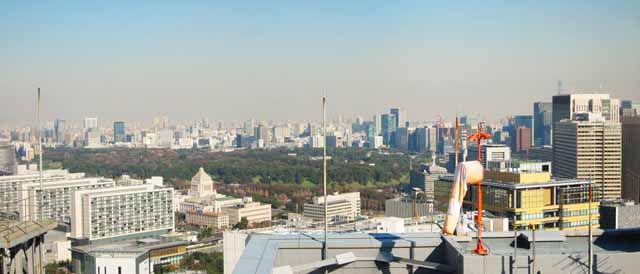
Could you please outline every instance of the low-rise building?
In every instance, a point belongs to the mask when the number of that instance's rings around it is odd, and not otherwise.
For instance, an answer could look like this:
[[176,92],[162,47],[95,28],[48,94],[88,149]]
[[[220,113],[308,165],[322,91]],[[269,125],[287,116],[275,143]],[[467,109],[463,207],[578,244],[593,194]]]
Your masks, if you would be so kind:
[[[361,215],[361,207],[360,192],[352,192],[350,193],[336,194],[327,196],[327,218],[332,222],[342,222],[355,220],[355,218]],[[324,196],[313,197],[313,202],[304,204],[304,216],[312,219],[317,222],[320,222],[324,220],[325,215]]]
[[434,203],[423,200],[415,200],[415,213],[414,210],[414,202],[415,198],[407,197],[399,198],[389,199],[385,201],[385,217],[413,218],[417,215],[418,217],[423,216],[428,216],[433,213]]
[[205,212],[191,211],[185,213],[185,220],[187,224],[191,224],[195,225],[208,227],[219,230],[229,228],[229,216],[216,212]]
[[[529,229],[535,225],[537,229],[556,230],[571,230],[588,228],[589,220],[589,211],[591,209],[592,227],[598,227],[599,212],[598,212],[599,202],[593,202],[589,210],[589,192],[590,181],[578,179],[563,179],[551,178],[549,162],[511,162],[490,162],[485,171],[485,178],[482,183],[483,209],[499,217],[505,217],[511,220],[515,219],[515,226],[519,229]],[[454,176],[443,176],[436,184],[436,199],[439,205],[447,205]],[[468,209],[472,209],[477,203],[477,185],[469,185],[468,190],[463,202],[463,206]]]
[[228,224],[232,226],[240,222],[245,217],[248,221],[249,225],[253,225],[271,221],[271,205],[267,204],[263,204],[256,202],[249,201],[242,204],[239,204],[228,207],[224,207],[222,210],[223,214],[228,216]]
[[71,248],[72,256],[72,266],[74,270],[74,274],[127,274],[131,273],[142,274],[152,274],[167,273],[166,268],[174,268],[179,266],[181,261],[187,253],[187,242],[177,240],[162,238],[143,238],[143,239],[77,246]]
[[603,229],[623,229],[640,228],[640,205],[636,204],[632,201],[626,201],[622,202],[608,202],[601,204],[599,211],[600,211],[600,227]]

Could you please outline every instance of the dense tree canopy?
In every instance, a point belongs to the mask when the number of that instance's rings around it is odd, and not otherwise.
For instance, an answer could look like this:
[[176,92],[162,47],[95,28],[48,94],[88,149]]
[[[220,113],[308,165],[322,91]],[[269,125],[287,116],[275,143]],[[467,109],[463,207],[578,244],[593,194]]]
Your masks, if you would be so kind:
[[[148,178],[152,176],[162,176],[169,181],[189,180],[201,165],[216,179],[226,183],[255,183],[266,184],[279,183],[305,185],[309,186],[320,183],[322,179],[321,149],[301,149],[245,150],[224,153],[198,150],[142,149],[118,148],[94,150],[64,148],[47,152],[46,161],[51,164],[62,163],[63,167],[73,172],[84,172],[90,175],[116,177],[126,173],[137,178]],[[383,153],[373,150],[345,148],[327,151],[332,158],[328,163],[328,179],[331,184],[342,184],[357,183],[362,185],[398,183],[405,179],[409,166],[409,159],[408,155]]]

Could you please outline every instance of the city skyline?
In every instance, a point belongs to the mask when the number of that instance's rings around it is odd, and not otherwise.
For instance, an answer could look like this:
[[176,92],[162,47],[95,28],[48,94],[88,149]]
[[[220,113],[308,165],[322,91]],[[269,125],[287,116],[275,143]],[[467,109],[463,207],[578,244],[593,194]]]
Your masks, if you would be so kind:
[[51,120],[57,118],[68,119],[97,116],[103,121],[147,119],[151,116],[167,115],[176,120],[193,120],[207,117],[215,120],[282,119],[318,120],[320,107],[318,101],[324,93],[329,97],[329,114],[355,117],[380,112],[393,106],[409,109],[408,120],[431,120],[437,113],[451,118],[455,113],[478,114],[485,119],[495,119],[506,114],[529,114],[532,101],[546,101],[557,92],[557,81],[563,81],[565,91],[588,92],[601,90],[622,99],[638,99],[640,58],[634,52],[640,45],[637,11],[639,3],[620,1],[615,6],[596,2],[574,3],[441,4],[403,2],[379,6],[331,2],[315,3],[210,4],[204,3],[164,4],[134,3],[122,5],[77,3],[69,5],[16,3],[3,5],[7,15],[0,24],[7,35],[3,38],[0,69],[0,100],[8,103],[0,118],[4,126],[30,123],[35,120],[35,91],[39,86],[43,92],[43,118]]

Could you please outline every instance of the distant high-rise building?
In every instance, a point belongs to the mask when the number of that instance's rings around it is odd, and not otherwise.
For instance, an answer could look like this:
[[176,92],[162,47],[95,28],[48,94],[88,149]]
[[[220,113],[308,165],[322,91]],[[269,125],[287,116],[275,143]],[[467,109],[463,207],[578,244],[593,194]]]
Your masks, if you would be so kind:
[[342,147],[342,140],[340,137],[333,135],[329,136],[326,136],[326,142],[327,148],[335,148]]
[[57,143],[63,143],[64,135],[66,128],[66,121],[61,119],[56,119],[54,122],[54,142]]
[[266,144],[270,142],[271,141],[270,132],[269,128],[262,124],[257,127],[255,133],[257,141],[258,140],[263,140],[264,144]]
[[622,120],[622,198],[635,201],[636,203],[640,203],[640,116],[636,116],[634,117],[623,117]]
[[375,135],[381,135],[382,124],[381,115],[374,115],[373,118],[373,123],[375,127]]
[[619,199],[621,195],[621,166],[622,162],[621,135],[621,127],[619,122],[606,120],[598,113],[583,113],[579,115],[573,115],[574,119],[561,121],[554,124],[553,138],[554,142],[553,147],[554,153],[553,170],[555,177],[566,178],[572,178],[592,180],[600,193],[598,198],[611,199]]
[[114,140],[113,138],[114,143],[122,143],[126,141],[125,122],[121,121],[116,121],[113,126],[113,130]]
[[245,121],[243,125],[244,129],[244,135],[247,136],[254,136],[254,120],[252,119]]
[[534,140],[534,145],[537,146],[547,145],[551,145],[552,116],[553,103],[548,102],[536,102],[533,106],[533,118],[534,122],[532,136]]
[[408,122],[407,117],[407,113],[405,109],[401,108],[390,108],[390,113],[394,115],[395,119],[395,124],[397,128],[408,127],[407,122]]
[[394,140],[393,145],[394,143],[394,148],[405,151],[408,150],[409,134],[409,129],[405,127],[401,127],[403,128],[398,128],[395,133],[394,135],[393,133]]
[[512,151],[520,153],[523,152],[527,152],[531,146],[531,129],[524,126],[520,126],[516,128],[515,133],[515,139],[513,143],[512,141]]
[[385,145],[389,146],[392,142],[392,138],[393,134],[397,129],[397,127],[395,115],[391,114],[382,114],[381,117],[381,134],[383,137],[383,141]]
[[[511,160],[511,150],[508,146],[501,144],[482,144],[481,148],[482,152],[481,157],[483,166],[486,167],[488,162],[493,161],[507,161]],[[477,145],[473,144],[468,147],[468,152],[467,161],[477,160]]]
[[84,127],[85,131],[87,131],[94,130],[98,128],[98,118],[96,117],[86,117],[84,123]]
[[636,100],[636,101],[627,100],[623,100],[622,102],[621,100],[620,112],[620,116],[623,117],[629,117],[640,116],[640,101]]
[[272,141],[278,143],[280,143],[284,142],[284,139],[291,136],[291,131],[290,127],[286,126],[274,126],[272,130]]
[[553,96],[552,122],[555,123],[559,122],[564,119],[573,120],[576,114],[588,112],[597,113],[601,113],[604,118],[608,121],[619,122],[619,115],[620,101],[617,99],[612,99],[609,94],[568,94],[564,95],[557,95]]
[[[509,135],[508,139],[508,143],[511,148],[513,152],[520,152],[516,150],[518,138],[517,132],[518,128],[523,127],[530,129],[529,132],[530,135],[533,123],[533,119],[531,115],[516,115],[509,123],[509,124],[503,127],[502,131],[506,131]],[[529,136],[529,141],[532,138]],[[531,143],[528,145],[530,146],[533,144]]]

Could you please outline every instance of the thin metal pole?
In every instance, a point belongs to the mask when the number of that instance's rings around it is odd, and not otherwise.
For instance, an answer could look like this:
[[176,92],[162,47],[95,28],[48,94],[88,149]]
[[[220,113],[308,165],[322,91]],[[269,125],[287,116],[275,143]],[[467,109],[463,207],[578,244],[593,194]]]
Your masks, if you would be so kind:
[[532,264],[532,273],[536,273],[536,238],[535,234],[536,226],[535,224],[532,224],[532,239],[533,237],[532,248],[533,257]]
[[456,168],[459,162],[459,119],[456,115],[455,126],[455,131],[454,135],[455,141],[455,164],[454,169]]
[[[43,195],[43,152],[44,154],[42,143],[42,132],[40,115],[41,109],[40,110],[41,100],[41,95],[40,88],[38,88],[37,105],[38,134],[38,140],[40,153],[39,154],[39,175],[40,195]],[[44,241],[40,241],[39,244],[39,273],[44,273],[44,269],[43,256],[42,250],[44,243]],[[43,208],[38,207],[40,217],[39,220],[41,223],[43,220]],[[37,194],[34,198],[34,204],[37,199]],[[43,240],[44,238],[42,235],[41,238]]]
[[327,233],[328,229],[328,210],[327,179],[327,173],[326,150],[326,96],[323,96],[322,105],[323,118],[322,122],[323,142],[323,183],[324,205],[324,242],[323,259],[326,259],[328,255],[328,237]]
[[515,215],[513,219],[514,221],[513,227],[514,225],[514,253],[512,263],[512,273],[516,274],[517,269],[516,265],[517,261],[517,232],[516,221],[517,219]]
[[[39,157],[39,179],[40,195],[42,195],[43,187],[43,151],[42,140],[41,115],[41,95],[40,88],[38,88],[37,105],[38,132],[39,150],[40,150]],[[42,221],[43,219],[43,212],[42,208],[39,208],[39,220]],[[37,199],[37,194],[35,198],[34,196],[34,204]]]

